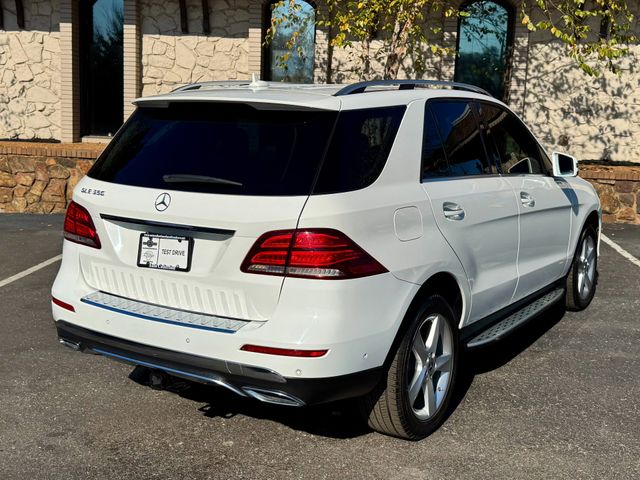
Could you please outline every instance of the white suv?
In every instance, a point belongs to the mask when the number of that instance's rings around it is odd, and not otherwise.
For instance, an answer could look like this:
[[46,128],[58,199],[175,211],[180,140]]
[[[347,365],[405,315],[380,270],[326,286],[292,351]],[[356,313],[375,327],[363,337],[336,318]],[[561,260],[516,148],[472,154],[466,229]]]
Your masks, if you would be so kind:
[[600,223],[599,201],[591,185],[576,176],[577,164],[574,158],[555,153],[551,159],[510,108],[474,87],[451,83],[407,80],[369,82],[347,86],[255,83],[206,83],[190,85],[169,94],[137,100],[137,109],[75,190],[65,218],[63,260],[52,290],[53,315],[62,344],[188,379],[217,385],[260,401],[295,406],[358,397],[370,427],[387,434],[414,439],[429,435],[444,419],[458,373],[461,350],[491,343],[559,301],[574,309],[586,308],[595,294]]

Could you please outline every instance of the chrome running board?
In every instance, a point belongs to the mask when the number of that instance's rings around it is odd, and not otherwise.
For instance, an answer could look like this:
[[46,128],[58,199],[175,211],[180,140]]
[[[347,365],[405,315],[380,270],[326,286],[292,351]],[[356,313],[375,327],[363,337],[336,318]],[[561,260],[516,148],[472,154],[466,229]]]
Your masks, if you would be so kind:
[[564,288],[557,288],[529,304],[485,330],[470,340],[467,344],[468,348],[480,347],[499,340],[551,306],[561,299],[565,292]]

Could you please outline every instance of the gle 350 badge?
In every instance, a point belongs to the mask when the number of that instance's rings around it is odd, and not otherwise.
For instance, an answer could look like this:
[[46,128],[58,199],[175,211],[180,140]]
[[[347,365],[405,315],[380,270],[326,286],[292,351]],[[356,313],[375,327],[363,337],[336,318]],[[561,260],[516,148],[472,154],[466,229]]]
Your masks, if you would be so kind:
[[105,196],[105,191],[103,190],[82,187],[80,191],[80,193],[85,194],[99,196]]

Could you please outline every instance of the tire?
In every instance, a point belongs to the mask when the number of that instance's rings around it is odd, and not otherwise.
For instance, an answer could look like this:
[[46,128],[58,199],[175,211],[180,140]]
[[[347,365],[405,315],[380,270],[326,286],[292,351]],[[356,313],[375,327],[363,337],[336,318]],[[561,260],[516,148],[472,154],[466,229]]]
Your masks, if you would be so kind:
[[579,239],[571,268],[566,279],[566,306],[568,310],[577,311],[584,310],[591,302],[595,294],[598,276],[597,267],[597,235],[595,230],[592,226],[588,225],[584,227]]
[[458,364],[459,351],[458,336],[454,313],[442,296],[432,294],[416,309],[409,313],[409,324],[401,340],[386,376],[376,389],[360,400],[360,409],[369,426],[380,433],[405,439],[418,440],[427,436],[438,428],[446,418],[454,389]]

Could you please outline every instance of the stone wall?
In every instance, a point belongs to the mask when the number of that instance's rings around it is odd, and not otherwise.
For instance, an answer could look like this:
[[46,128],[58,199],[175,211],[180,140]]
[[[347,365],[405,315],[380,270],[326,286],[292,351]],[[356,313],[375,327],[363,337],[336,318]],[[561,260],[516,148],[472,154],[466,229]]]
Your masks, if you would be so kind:
[[[580,160],[640,162],[640,143],[636,140],[640,134],[640,46],[637,42],[630,46],[630,55],[616,63],[620,68],[619,76],[606,71],[604,62],[599,63],[604,73],[599,77],[589,77],[568,57],[566,47],[560,42],[551,38],[548,32],[536,32],[529,35],[525,92],[525,102],[520,113],[548,149],[570,153]],[[640,8],[637,2],[627,2],[637,17],[640,13]],[[633,31],[637,35],[640,30],[637,20]],[[596,24],[591,26],[598,32],[600,27]]]
[[[640,162],[640,92],[640,45],[631,45],[630,55],[622,60],[620,75],[605,72],[598,78],[586,75],[569,56],[565,46],[554,39],[549,32],[530,33],[516,17],[512,68],[508,104],[524,119],[547,149],[570,153],[580,160]],[[333,82],[357,82],[361,77],[361,46],[356,41],[350,48],[335,49],[333,55]],[[455,60],[453,56],[430,58],[427,51],[424,77],[451,82],[454,78]],[[327,36],[320,31],[316,53],[316,81],[326,81]],[[442,45],[456,49],[457,19],[449,18],[444,21]],[[409,55],[403,63],[398,78],[416,78],[412,59]],[[372,59],[370,78],[380,78],[383,71],[383,58]],[[370,52],[380,51],[380,40],[373,40]],[[519,13],[520,1],[512,1],[516,8]]]
[[[367,75],[363,70],[363,55],[364,49],[362,43],[356,42],[346,48],[334,48],[332,63],[332,83],[354,83],[360,81],[364,78],[369,79],[377,79],[382,78],[386,59],[383,40],[373,40],[369,46],[370,69]],[[441,68],[442,58],[430,55],[413,55],[405,58],[399,69],[398,78],[414,78],[437,79],[441,78]],[[328,40],[325,32],[318,31],[315,53],[315,81],[319,83],[326,83],[327,77]],[[421,74],[416,73],[416,64],[420,65]]]
[[623,223],[640,224],[640,167],[611,167],[591,165],[587,166],[581,165],[580,170],[580,175],[592,184],[598,193],[602,205],[603,223]]
[[246,79],[250,78],[249,65],[249,0],[210,0],[210,33],[206,36],[202,30],[202,3],[198,0],[187,0],[187,13],[189,33],[184,35],[181,30],[178,1],[148,0],[140,0],[140,11],[142,38],[142,96],[168,92],[181,85],[200,81]]
[[[72,196],[73,190],[82,177],[86,174],[106,145],[102,144],[60,144],[9,142],[0,142],[0,212],[62,213]],[[600,197],[603,213],[603,222],[610,223],[619,222],[640,224],[640,167],[584,165],[580,165],[580,176],[593,184]]]
[[524,108],[517,113],[524,114],[526,121],[547,149],[567,152],[581,160],[624,161],[640,162],[640,104],[640,46],[636,45],[631,48],[631,55],[623,60],[621,75],[606,73],[597,78],[587,76],[568,58],[562,45],[544,40],[538,40],[530,44],[528,75]]
[[74,188],[81,178],[86,174],[105,145],[95,144],[55,144],[0,142],[0,212],[57,213],[64,212]]
[[2,2],[4,17],[4,31],[0,31],[0,138],[31,139],[59,139],[61,135],[60,125],[59,8],[59,0],[23,0],[25,24],[25,30],[18,30],[15,12],[15,2],[11,1]]
[[[564,151],[584,160],[640,161],[640,82],[640,45],[631,46],[632,55],[623,61],[621,75],[604,74],[599,78],[587,77],[567,56],[563,45],[553,41],[550,33],[530,33],[516,20],[510,104],[527,122],[548,149]],[[262,0],[209,0],[210,34],[204,34],[202,23],[202,1],[186,0],[189,34],[182,33],[178,0],[137,0],[141,49],[141,92],[144,96],[167,92],[179,86],[198,81],[248,79],[252,73],[260,73]],[[5,30],[0,32],[0,139],[61,139],[60,62],[60,16],[61,0],[24,0],[25,29],[17,29],[14,0],[2,1]],[[349,49],[333,49],[333,82],[352,82],[362,79],[361,46],[355,44]],[[425,50],[425,78],[453,80],[455,62],[453,56],[442,59],[432,56]],[[326,81],[328,47],[326,32],[317,28],[314,76],[318,82]],[[457,31],[457,19],[443,19],[442,45],[455,48]],[[406,58],[399,77],[415,77],[415,58]],[[384,57],[372,59],[370,78],[379,78],[383,70]],[[68,117],[76,120],[79,115],[77,104],[69,101]],[[140,85],[126,86],[131,97],[137,95]],[[370,44],[372,53],[380,49],[381,41],[377,39]],[[67,86],[66,100],[71,97],[71,86]],[[64,129],[74,131],[72,121]],[[129,77],[139,81],[137,73]]]

